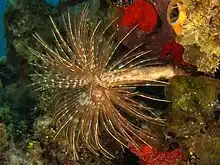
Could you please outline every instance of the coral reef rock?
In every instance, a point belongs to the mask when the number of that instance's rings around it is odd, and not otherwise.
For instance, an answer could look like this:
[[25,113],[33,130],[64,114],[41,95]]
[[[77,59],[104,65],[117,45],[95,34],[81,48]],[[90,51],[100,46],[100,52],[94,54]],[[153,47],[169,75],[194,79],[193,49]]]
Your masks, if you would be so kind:
[[174,30],[180,32],[176,38],[177,41],[184,46],[186,50],[183,56],[184,60],[189,63],[193,64],[197,66],[199,71],[210,73],[214,73],[219,65],[220,57],[220,46],[219,48],[220,42],[220,0],[171,0],[168,9],[168,19],[170,23],[173,27],[178,25]]

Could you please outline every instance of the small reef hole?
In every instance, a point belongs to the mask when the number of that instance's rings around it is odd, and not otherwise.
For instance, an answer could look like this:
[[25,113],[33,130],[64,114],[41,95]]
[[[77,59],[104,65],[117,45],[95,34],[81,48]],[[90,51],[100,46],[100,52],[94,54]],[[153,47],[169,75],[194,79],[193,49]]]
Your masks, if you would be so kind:
[[179,8],[177,4],[176,4],[172,6],[170,12],[169,16],[170,18],[170,23],[176,23],[178,21],[180,12],[179,13]]

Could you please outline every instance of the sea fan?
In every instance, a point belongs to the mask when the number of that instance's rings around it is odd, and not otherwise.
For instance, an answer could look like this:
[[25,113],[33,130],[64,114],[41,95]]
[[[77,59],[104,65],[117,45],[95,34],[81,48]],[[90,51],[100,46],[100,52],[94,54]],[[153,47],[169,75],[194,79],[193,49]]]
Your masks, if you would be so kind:
[[104,36],[115,20],[111,21],[105,28],[101,28],[101,20],[93,29],[89,22],[88,15],[88,5],[79,14],[75,13],[75,17],[71,21],[70,10],[67,15],[67,19],[63,16],[64,25],[66,32],[66,38],[62,36],[52,18],[51,21],[54,27],[53,34],[56,47],[52,49],[36,32],[34,36],[42,46],[46,53],[42,53],[31,48],[28,50],[42,61],[39,63],[32,64],[40,69],[33,75],[35,82],[30,85],[40,86],[37,90],[49,90],[53,89],[55,93],[54,98],[54,113],[53,120],[57,127],[55,138],[62,132],[72,147],[74,158],[78,158],[79,143],[83,142],[83,145],[95,154],[101,153],[110,158],[114,156],[108,150],[104,148],[101,139],[101,133],[105,131],[123,146],[127,147],[130,142],[137,147],[139,142],[148,144],[148,140],[157,138],[150,131],[146,131],[141,129],[127,120],[125,116],[129,115],[148,122],[156,124],[163,125],[164,121],[160,119],[147,107],[138,102],[137,98],[152,99],[158,101],[168,101],[151,97],[145,94],[136,91],[134,87],[143,86],[164,86],[168,83],[157,80],[161,78],[169,78],[177,74],[172,66],[148,66],[148,62],[156,60],[153,58],[143,58],[148,52],[135,52],[135,50],[143,44],[141,44],[124,54],[116,61],[112,61],[112,57],[120,44],[135,27],[121,40],[115,44],[114,37],[114,33],[106,37]]

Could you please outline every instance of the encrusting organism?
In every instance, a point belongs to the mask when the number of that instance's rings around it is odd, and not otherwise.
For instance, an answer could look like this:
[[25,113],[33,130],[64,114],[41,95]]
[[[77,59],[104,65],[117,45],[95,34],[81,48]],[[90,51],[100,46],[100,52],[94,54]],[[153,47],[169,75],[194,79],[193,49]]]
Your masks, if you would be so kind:
[[[88,13],[89,9],[87,4],[81,13],[76,12],[71,22],[70,9],[67,15],[67,18],[63,17],[64,25],[67,38],[63,37],[51,17],[51,19],[54,29],[52,32],[57,47],[53,48],[49,45],[35,32],[34,36],[41,45],[44,51],[40,52],[30,47],[29,51],[40,59],[41,63],[37,62],[31,65],[37,66],[36,73],[31,75],[34,81],[32,85],[38,87],[36,90],[54,90],[54,113],[53,120],[56,125],[56,133],[55,138],[62,133],[72,147],[73,153],[75,159],[79,158],[78,151],[82,144],[97,156],[100,152],[111,159],[113,156],[108,150],[104,148],[101,137],[102,132],[105,131],[123,147],[128,147],[128,144],[132,144],[137,147],[140,141],[146,145],[152,140],[156,140],[156,136],[148,130],[143,130],[127,120],[124,114],[130,115],[143,121],[158,125],[164,125],[164,121],[154,114],[150,108],[143,104],[139,103],[136,99],[150,99],[161,102],[162,101],[168,102],[167,100],[159,99],[137,91],[134,89],[139,86],[164,86],[168,83],[160,80],[161,78],[168,79],[181,73],[171,66],[152,66],[152,62],[156,58],[142,58],[150,51],[136,52],[134,51],[143,44],[137,46],[121,56],[116,60],[111,59],[118,47],[129,34],[130,32],[121,40],[116,42],[114,39],[114,33],[106,38],[106,33],[112,25],[112,21],[104,28],[101,27],[101,21],[95,26],[89,23]],[[136,25],[131,31],[137,27]]]
[[152,3],[144,0],[135,0],[133,3],[127,6],[124,6],[120,7],[120,8],[122,12],[122,16],[119,26],[133,27],[137,25],[138,25],[138,28],[146,33],[150,33],[155,30],[156,27],[158,23],[158,14],[156,10],[156,9]]
[[173,65],[184,65],[185,63],[182,58],[183,52],[184,54],[184,50],[183,46],[175,42],[170,42],[172,41],[164,43],[161,49],[161,55],[163,59],[170,61],[172,61]]
[[170,4],[169,4],[167,17],[170,24],[173,28],[177,35],[176,40],[179,43],[184,46],[185,50],[183,57],[184,61],[191,64],[196,65],[199,71],[213,74],[219,66],[220,60],[220,26],[220,0],[171,0]]
[[177,161],[185,160],[186,159],[182,151],[178,148],[172,151],[159,151],[155,148],[152,148],[146,145],[140,145],[140,149],[139,147],[138,149],[131,145],[129,145],[130,151],[139,157],[141,165],[162,165],[160,164],[167,165],[176,165]]
[[186,63],[183,59],[182,55],[184,54],[184,47],[180,44],[173,41],[169,41],[165,43],[164,43],[161,49],[161,50],[160,54],[163,59],[167,61],[172,63],[175,66],[186,66],[191,67],[194,65]]

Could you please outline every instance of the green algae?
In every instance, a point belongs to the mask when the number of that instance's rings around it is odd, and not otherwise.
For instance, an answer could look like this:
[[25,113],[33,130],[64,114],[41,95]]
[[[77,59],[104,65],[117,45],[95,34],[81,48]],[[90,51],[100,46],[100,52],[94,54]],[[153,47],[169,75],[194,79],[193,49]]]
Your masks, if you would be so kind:
[[201,76],[196,77],[188,76],[183,77],[176,77],[170,80],[170,84],[167,88],[167,97],[171,100],[170,109],[167,125],[169,130],[175,134],[175,138],[178,142],[181,148],[183,148],[189,155],[188,164],[198,164],[205,165],[209,162],[210,165],[217,165],[220,160],[220,125],[217,118],[215,118],[215,113],[218,109],[219,105],[218,95],[220,91],[220,84],[219,80],[213,79],[209,77]]
[[194,113],[194,115],[201,113],[205,114],[206,116],[210,116],[211,113],[212,115],[213,110],[212,103],[217,100],[217,96],[219,91],[220,91],[220,83],[218,80],[203,76],[195,77],[189,76],[185,76],[187,77],[176,77],[172,79],[171,78],[170,84],[168,87],[168,92],[169,90],[168,97],[171,99],[172,103],[171,102],[172,110],[172,115],[182,118],[182,115],[188,115],[188,112]]

